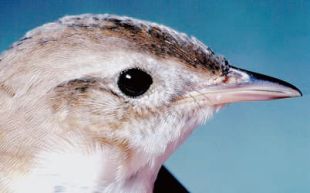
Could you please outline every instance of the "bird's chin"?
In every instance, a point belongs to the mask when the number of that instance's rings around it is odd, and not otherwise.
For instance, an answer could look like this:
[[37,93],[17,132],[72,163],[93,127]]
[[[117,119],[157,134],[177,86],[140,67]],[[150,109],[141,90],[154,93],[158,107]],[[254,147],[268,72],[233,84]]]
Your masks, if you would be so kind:
[[[212,118],[215,113],[221,109],[224,105],[206,106],[197,108],[197,104],[187,103],[183,103],[182,110],[180,110],[180,112],[182,111],[184,116],[186,114],[184,123],[182,124],[183,126],[179,128],[173,128],[176,130],[180,129],[180,134],[176,139],[172,141],[168,144],[166,149],[161,158],[161,163],[164,163],[165,160],[168,159],[171,154],[190,136],[194,129],[195,129],[201,125],[202,125],[208,120]],[[188,108],[183,108],[186,106]]]

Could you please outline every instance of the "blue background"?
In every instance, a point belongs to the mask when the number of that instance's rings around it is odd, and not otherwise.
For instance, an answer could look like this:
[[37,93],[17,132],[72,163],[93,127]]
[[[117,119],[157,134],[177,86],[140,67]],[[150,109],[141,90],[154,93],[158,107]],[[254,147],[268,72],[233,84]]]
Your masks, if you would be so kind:
[[260,0],[236,1],[229,0],[189,1],[180,0],[176,1],[163,0],[149,1],[94,1],[78,0],[74,1],[46,0],[38,1],[0,0],[0,50],[4,50],[27,31],[39,25],[56,19],[64,15],[87,13],[111,13],[135,17],[164,24],[197,37],[218,53],[224,55],[236,66],[271,75],[288,81],[299,87],[306,94],[301,98],[264,102],[241,103],[230,105],[216,115],[214,119],[198,129],[194,133],[178,151],[168,160],[167,165],[190,191],[196,193],[301,193],[310,192],[310,66],[310,1],[295,0],[271,1]]

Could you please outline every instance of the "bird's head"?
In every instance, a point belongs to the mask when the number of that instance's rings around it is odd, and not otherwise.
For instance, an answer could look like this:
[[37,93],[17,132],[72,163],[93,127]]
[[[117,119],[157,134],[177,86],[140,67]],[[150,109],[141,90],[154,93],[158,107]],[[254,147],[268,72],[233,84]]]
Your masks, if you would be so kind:
[[[65,17],[54,23],[49,23],[30,32],[10,50],[3,55],[4,69],[11,69],[0,79],[5,80],[2,89],[13,93],[16,100],[21,100],[19,107],[28,109],[29,115],[36,111],[36,127],[31,129],[34,133],[40,133],[41,144],[49,142],[49,144],[58,143],[61,139],[72,145],[87,149],[100,146],[112,146],[124,153],[125,159],[132,159],[136,155],[140,155],[139,159],[145,159],[151,162],[155,159],[163,160],[186,138],[193,128],[210,117],[225,104],[242,101],[264,100],[300,96],[300,91],[295,87],[283,81],[255,73],[233,67],[224,57],[216,56],[212,50],[194,38],[185,35],[163,26],[130,18],[107,15],[80,15],[82,16]],[[51,136],[58,136],[59,139],[51,139]],[[6,65],[14,62],[14,66]]]

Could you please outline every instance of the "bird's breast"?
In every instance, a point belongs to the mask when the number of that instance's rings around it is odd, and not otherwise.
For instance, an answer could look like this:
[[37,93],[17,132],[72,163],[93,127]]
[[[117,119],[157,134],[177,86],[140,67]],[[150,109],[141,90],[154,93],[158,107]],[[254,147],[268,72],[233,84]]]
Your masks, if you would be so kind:
[[144,161],[141,159],[133,164],[126,160],[123,153],[110,146],[108,147],[102,147],[88,151],[82,150],[79,148],[73,148],[69,150],[59,150],[59,148],[50,148],[53,149],[58,149],[58,151],[42,152],[38,154],[29,172],[25,175],[16,175],[9,181],[8,186],[9,191],[13,193],[98,193],[123,193],[152,192],[152,176],[155,172],[152,170],[137,172],[136,168]]
[[[105,175],[108,171],[109,165],[101,152],[96,152],[86,155],[77,151],[76,152],[64,153],[47,152],[40,154],[36,164],[33,164],[33,167],[27,175],[19,176],[15,176],[9,188],[13,190],[13,193],[78,193],[102,192],[100,189],[101,184],[104,180]],[[110,179],[106,179],[107,182]]]

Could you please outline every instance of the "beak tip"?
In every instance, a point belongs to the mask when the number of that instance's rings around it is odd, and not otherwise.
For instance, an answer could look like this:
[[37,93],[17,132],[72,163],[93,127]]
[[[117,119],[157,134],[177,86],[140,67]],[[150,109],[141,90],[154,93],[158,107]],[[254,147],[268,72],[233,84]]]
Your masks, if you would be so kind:
[[283,86],[288,88],[290,90],[289,93],[289,97],[302,97],[303,95],[302,91],[300,89],[293,85],[289,83],[282,81],[281,81]]
[[302,91],[296,87],[295,88],[296,95],[293,97],[302,97],[303,95]]

